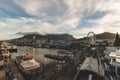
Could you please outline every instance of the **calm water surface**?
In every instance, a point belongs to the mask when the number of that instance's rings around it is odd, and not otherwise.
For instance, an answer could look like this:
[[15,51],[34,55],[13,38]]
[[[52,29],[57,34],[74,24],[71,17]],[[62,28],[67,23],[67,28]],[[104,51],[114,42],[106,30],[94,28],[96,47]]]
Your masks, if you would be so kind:
[[22,47],[18,47],[18,52],[16,53],[12,53],[12,57],[14,60],[16,56],[19,55],[28,54],[26,53],[33,55],[34,55],[35,59],[39,62],[42,63],[44,58],[44,62],[45,64],[55,61],[51,59],[49,59],[44,57],[45,54],[57,54],[57,49],[50,49],[40,48],[36,48],[24,46],[20,46]]

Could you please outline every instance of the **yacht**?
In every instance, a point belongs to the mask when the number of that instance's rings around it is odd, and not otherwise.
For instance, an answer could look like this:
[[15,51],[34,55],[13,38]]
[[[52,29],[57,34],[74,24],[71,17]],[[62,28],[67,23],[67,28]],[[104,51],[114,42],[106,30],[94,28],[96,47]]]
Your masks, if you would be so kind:
[[0,67],[4,66],[4,62],[3,55],[0,55]]
[[35,73],[39,72],[41,67],[40,68],[40,63],[37,62],[34,58],[34,56],[30,55],[19,55],[21,56],[16,56],[16,57],[15,61],[19,69],[23,71],[21,72],[24,72],[26,74],[30,74],[34,72]]

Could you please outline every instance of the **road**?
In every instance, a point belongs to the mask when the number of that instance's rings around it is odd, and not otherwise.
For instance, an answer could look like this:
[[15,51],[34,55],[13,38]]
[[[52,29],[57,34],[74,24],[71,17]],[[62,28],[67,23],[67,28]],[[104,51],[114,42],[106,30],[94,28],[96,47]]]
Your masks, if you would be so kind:
[[52,77],[48,80],[73,80],[74,77],[77,71],[77,69],[76,69],[80,62],[81,64],[83,62],[82,58],[83,59],[82,57],[85,55],[80,54],[82,55],[77,55],[74,57],[73,57],[72,61],[73,59],[73,63],[67,64],[69,65],[58,72],[53,76],[50,76]]

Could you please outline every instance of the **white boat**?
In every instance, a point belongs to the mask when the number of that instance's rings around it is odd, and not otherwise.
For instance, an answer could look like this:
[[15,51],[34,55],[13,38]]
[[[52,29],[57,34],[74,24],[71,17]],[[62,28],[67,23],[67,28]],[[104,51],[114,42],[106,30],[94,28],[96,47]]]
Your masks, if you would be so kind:
[[8,49],[11,53],[16,52],[17,52],[17,46],[13,45],[14,44],[9,44]]
[[2,54],[4,58],[8,58],[12,56],[11,55],[9,51],[4,51],[4,53],[2,53]]
[[2,42],[0,46],[1,46],[1,50],[3,51],[7,50],[11,52],[17,52],[17,46],[14,45],[10,43],[4,42]]
[[31,60],[29,60],[21,62],[20,65],[24,70],[26,72],[32,70],[34,70],[40,67],[40,64],[33,59]]
[[41,68],[40,64],[40,62],[39,64],[36,60],[35,62],[34,56],[28,55],[22,56],[24,55],[20,56],[17,56],[15,61],[20,69],[21,70],[25,73],[27,74],[31,74],[31,72],[34,73],[32,72],[36,72],[36,73],[40,71],[40,66]]
[[0,55],[0,67],[3,66],[4,66],[4,62],[3,55]]

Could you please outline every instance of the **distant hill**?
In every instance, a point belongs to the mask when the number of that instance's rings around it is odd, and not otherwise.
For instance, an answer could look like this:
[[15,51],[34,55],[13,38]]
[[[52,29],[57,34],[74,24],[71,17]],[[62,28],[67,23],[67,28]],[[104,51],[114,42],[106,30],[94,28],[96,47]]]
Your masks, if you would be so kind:
[[34,38],[37,40],[38,39],[45,39],[45,36],[41,34],[26,34],[28,35],[24,35],[23,37],[20,37],[24,39],[29,39],[30,40]]
[[20,38],[14,39],[12,39],[12,41],[17,40],[17,41],[24,40],[29,40],[29,41],[34,39],[35,38],[37,40],[42,39],[55,40],[59,40],[68,41],[76,39],[71,35],[67,34],[48,34],[44,35],[40,34],[36,34],[32,33],[34,34],[27,34]]
[[[23,37],[17,39],[25,39],[32,40],[35,35],[35,39],[37,40],[38,39],[43,39],[56,40],[65,40],[63,41],[75,40],[75,39],[72,35],[66,34],[48,34],[44,35],[40,34],[36,34],[32,33],[34,34],[28,34],[23,36]],[[105,32],[104,33],[98,34],[96,36],[97,39],[115,39],[116,34],[115,33]],[[86,37],[82,38],[80,40],[86,39]]]
[[[116,35],[115,33],[105,32],[104,33],[98,34],[96,36],[97,39],[115,39]],[[80,40],[85,40],[87,38],[85,37],[83,38],[77,39]]]
[[[72,35],[66,34],[48,34],[44,35],[40,34],[36,34],[32,33],[33,34],[27,34],[20,38],[12,39],[8,41],[12,42],[11,41],[13,42],[17,41],[21,42],[28,41],[32,41],[34,37],[34,35],[36,40],[42,39],[53,40],[57,40],[55,41],[59,40],[68,41],[72,40],[70,41],[74,41],[78,40],[78,41],[82,40],[86,40],[86,37],[78,39],[75,39]],[[115,33],[105,32],[104,33],[98,34],[96,36],[97,39],[115,39],[116,35]]]
[[67,34],[48,34],[44,36],[48,39],[55,40],[62,40],[67,41],[76,39],[71,35]]
[[105,33],[103,33],[96,35],[96,38],[99,39],[115,39],[116,35],[115,33],[103,32]]

